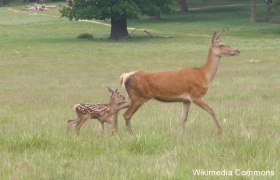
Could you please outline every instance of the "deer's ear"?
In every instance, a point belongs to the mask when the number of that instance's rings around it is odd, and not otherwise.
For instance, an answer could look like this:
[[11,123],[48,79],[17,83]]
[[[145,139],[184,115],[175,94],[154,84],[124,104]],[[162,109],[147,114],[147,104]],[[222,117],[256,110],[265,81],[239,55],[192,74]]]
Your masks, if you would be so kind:
[[220,34],[221,36],[220,32],[217,32],[215,31],[212,38],[211,42],[213,45],[214,42],[219,40],[220,38]]
[[215,40],[216,34],[218,32],[215,31],[212,37],[211,43],[213,44]]
[[109,87],[107,87],[108,91],[111,93],[115,92]]
[[115,92],[118,92],[118,88],[117,89],[116,87]]
[[221,32],[217,32],[216,35],[216,40],[220,40]]

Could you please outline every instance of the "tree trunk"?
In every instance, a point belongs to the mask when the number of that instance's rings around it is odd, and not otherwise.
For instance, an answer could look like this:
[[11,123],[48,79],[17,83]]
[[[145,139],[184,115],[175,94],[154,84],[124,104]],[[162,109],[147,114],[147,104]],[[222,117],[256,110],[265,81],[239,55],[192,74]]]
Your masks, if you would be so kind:
[[129,36],[127,28],[127,19],[125,18],[117,19],[111,18],[111,30],[110,39],[117,40],[125,38]]
[[268,23],[271,19],[272,17],[272,11],[271,13],[272,9],[272,1],[270,0],[267,1],[266,16],[266,20]]
[[184,12],[188,12],[188,7],[186,1],[187,0],[176,0],[177,3],[180,7],[181,12],[186,13]]
[[251,0],[251,21],[250,19],[251,23],[255,23],[256,21],[256,0]]
[[161,19],[160,15],[154,15],[156,16],[152,16],[151,19],[154,21],[160,21]]

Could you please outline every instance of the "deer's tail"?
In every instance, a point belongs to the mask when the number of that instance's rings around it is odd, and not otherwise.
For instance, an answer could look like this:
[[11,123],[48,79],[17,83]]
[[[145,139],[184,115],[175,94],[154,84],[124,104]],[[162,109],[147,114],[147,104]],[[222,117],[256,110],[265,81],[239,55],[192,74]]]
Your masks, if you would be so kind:
[[125,85],[125,84],[129,77],[137,72],[138,71],[132,71],[134,72],[124,73],[120,76],[120,82],[123,87],[126,88]]
[[78,106],[80,106],[80,104],[75,104],[72,108],[73,111],[76,112]]

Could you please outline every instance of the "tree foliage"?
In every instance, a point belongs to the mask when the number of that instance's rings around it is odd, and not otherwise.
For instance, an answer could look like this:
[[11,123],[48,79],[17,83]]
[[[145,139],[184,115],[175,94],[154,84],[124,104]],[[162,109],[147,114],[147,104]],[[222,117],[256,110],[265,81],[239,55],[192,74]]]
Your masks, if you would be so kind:
[[124,17],[136,17],[139,13],[139,9],[135,3],[133,1],[129,0],[75,0],[73,8],[69,8],[71,9],[71,11],[67,10],[71,13],[71,18],[73,18],[77,20],[80,19],[97,19],[104,20],[104,19],[113,17],[117,19]]
[[0,6],[3,5],[19,5],[29,3],[36,3],[34,2],[40,3],[53,2],[62,1],[60,0],[0,0]]
[[172,5],[172,0],[135,0],[135,1],[139,8],[142,15],[147,14],[145,15],[152,16],[158,16],[162,13],[169,13],[171,9],[170,8],[171,3]]
[[170,6],[173,0],[74,0],[74,4],[73,8],[65,7],[63,11],[61,11],[63,16],[69,17],[72,21],[73,18],[77,20],[80,19],[96,19],[103,20],[107,18],[113,18],[117,19],[125,17],[128,18],[134,18],[145,14],[149,16],[153,16],[158,15],[162,13],[167,13],[171,10]]
[[273,0],[273,5],[272,3],[273,9],[274,9],[279,12],[280,10],[280,0]]
[[[74,3],[72,7],[65,7],[61,12],[62,16],[68,17],[70,20],[75,19],[75,20],[84,19],[99,19],[97,20],[111,19],[111,26],[118,26],[117,28],[111,27],[111,37],[112,39],[112,33],[116,32],[119,28],[123,29],[127,26],[126,22],[127,18],[135,18],[139,16],[145,14],[151,16],[155,16],[161,13],[165,13],[171,11],[171,6],[172,0],[74,0]],[[128,35],[128,32],[121,32],[120,35],[123,36]],[[122,36],[118,38],[123,38]]]

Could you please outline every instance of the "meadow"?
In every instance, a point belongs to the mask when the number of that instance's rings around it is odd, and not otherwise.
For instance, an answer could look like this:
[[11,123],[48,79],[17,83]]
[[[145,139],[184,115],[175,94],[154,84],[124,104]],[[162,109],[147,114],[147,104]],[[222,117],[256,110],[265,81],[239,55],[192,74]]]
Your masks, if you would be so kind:
[[[280,130],[280,25],[261,22],[264,15],[264,6],[258,6],[258,23],[253,25],[249,23],[249,4],[230,7],[219,7],[193,10],[186,14],[182,14],[174,12],[170,15],[164,15],[161,21],[155,22],[146,17],[129,20],[128,26],[141,29],[148,29],[156,38],[149,38],[146,33],[137,30],[131,39],[120,41],[108,41],[110,28],[99,24],[73,21],[62,18],[57,10],[38,12],[23,12],[23,6],[0,7],[0,179],[205,179],[229,178],[234,179],[279,179]],[[125,95],[125,90],[120,86],[119,77],[122,73],[137,70],[165,70],[186,67],[200,66],[205,62],[210,41],[213,32],[221,29],[227,29],[223,32],[221,41],[241,49],[241,55],[234,57],[222,57],[218,72],[204,100],[214,109],[224,131],[222,138],[217,135],[214,123],[209,115],[195,105],[191,105],[186,129],[182,130],[180,117],[181,111],[181,103],[160,103],[152,100],[146,103],[132,118],[133,136],[127,133],[123,116],[124,110],[119,113],[119,133],[111,137],[111,127],[107,124],[105,135],[101,136],[98,121],[90,120],[83,126],[79,138],[73,129],[66,135],[66,121],[74,116],[72,105],[82,102],[108,102],[110,97],[106,87],[117,88]],[[215,171],[233,171],[233,176],[195,176],[193,171],[197,169]],[[274,175],[262,176],[245,174],[249,171],[273,171]],[[91,33],[95,37],[91,40],[77,39],[78,34]],[[243,175],[234,174],[236,170],[244,171]]]

